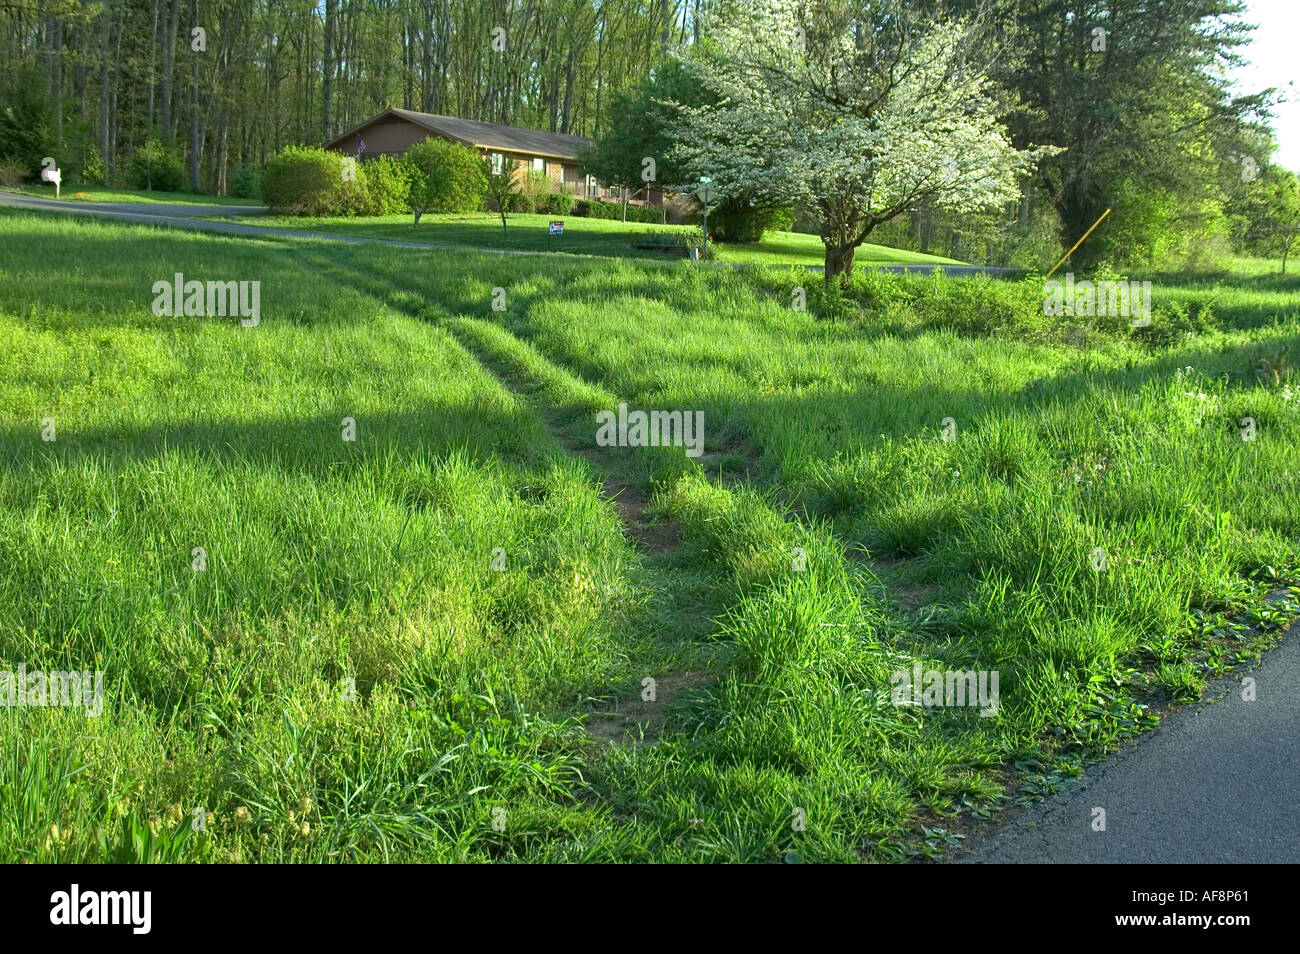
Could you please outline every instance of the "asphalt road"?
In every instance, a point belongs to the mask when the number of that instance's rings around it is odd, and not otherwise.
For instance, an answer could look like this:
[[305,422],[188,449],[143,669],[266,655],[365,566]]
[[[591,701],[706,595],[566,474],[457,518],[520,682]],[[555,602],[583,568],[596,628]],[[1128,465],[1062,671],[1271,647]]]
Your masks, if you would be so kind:
[[[392,247],[465,251],[487,254],[580,257],[599,257],[556,252],[469,247],[447,244],[406,242],[350,236],[205,220],[202,216],[249,214],[264,211],[264,207],[246,206],[87,202],[49,199],[0,191],[0,204],[25,209],[87,215],[156,226],[182,228],[222,234],[255,237],[279,237],[342,242],[349,244],[379,244]],[[1019,269],[961,265],[910,264],[878,265],[863,263],[860,267],[876,268],[891,273],[931,273],[937,268],[950,275],[963,276],[983,274],[1015,277],[1024,271]],[[661,261],[643,258],[638,261],[656,264],[675,264],[679,259]],[[822,266],[808,266],[810,271],[821,272]],[[728,263],[710,263],[725,268]]]
[[[1160,726],[1120,752],[1090,768],[1064,792],[1012,814],[1005,825],[951,860],[965,863],[1300,863],[1300,627],[1295,627],[1280,646],[1265,655],[1258,667],[1221,680],[1200,703],[1164,719]],[[1255,679],[1256,701],[1242,699],[1242,678]],[[1094,830],[1095,807],[1105,809],[1105,831]]]

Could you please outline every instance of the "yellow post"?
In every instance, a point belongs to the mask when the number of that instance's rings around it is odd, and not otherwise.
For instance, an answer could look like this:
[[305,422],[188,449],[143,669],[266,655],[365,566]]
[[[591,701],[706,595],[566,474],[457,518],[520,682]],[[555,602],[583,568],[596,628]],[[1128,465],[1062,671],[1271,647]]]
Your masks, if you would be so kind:
[[1050,278],[1056,271],[1097,227],[1106,217],[1112,209],[1108,208],[1103,213],[1065,255],[1044,278]]

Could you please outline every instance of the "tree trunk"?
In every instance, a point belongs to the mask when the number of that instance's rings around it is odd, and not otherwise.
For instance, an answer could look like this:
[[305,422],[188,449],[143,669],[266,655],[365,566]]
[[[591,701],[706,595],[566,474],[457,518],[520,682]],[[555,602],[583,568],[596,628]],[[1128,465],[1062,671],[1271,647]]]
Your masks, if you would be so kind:
[[846,278],[851,278],[856,247],[855,245],[839,246],[826,244],[825,248],[824,271],[826,282],[842,275]]
[[63,148],[63,43],[64,22],[56,17],[51,17],[49,29],[50,55],[50,89],[54,104],[54,132],[56,149],[61,152]]
[[333,84],[334,54],[334,33],[337,8],[337,0],[325,0],[325,12],[322,63],[322,145],[331,139],[331,115]]
[[215,173],[215,195],[222,196],[227,194],[228,187],[227,176],[229,124],[229,108],[223,108],[220,121],[217,142]]
[[173,144],[177,110],[173,108],[173,95],[176,35],[179,28],[179,19],[182,0],[172,0],[170,15],[166,17],[164,36],[163,65],[160,94],[160,108],[161,122],[164,138],[169,145]]
[[97,118],[98,146],[101,160],[104,164],[106,177],[112,161],[112,156],[109,149],[109,134],[111,119],[109,112],[111,91],[109,83],[110,58],[108,53],[112,31],[114,13],[110,3],[106,3],[101,12],[100,35],[99,87],[99,109]]
[[[1061,198],[1055,203],[1061,222],[1061,237],[1064,248],[1070,248],[1084,236],[1105,210],[1105,201],[1095,191],[1082,186],[1068,186],[1062,190]],[[1094,264],[1101,256],[1100,234],[1095,232],[1071,256],[1072,263],[1081,267]]]
[[153,0],[152,7],[149,70],[149,85],[146,128],[151,134],[154,128],[154,116],[158,85],[158,76],[156,60],[157,40],[159,24],[159,12],[160,0]]
[[[191,193],[200,194],[200,174],[201,152],[198,82],[198,58],[195,51],[191,50],[189,54],[191,62],[190,79],[190,173]],[[191,27],[197,26],[197,0],[190,0]]]
[[572,110],[574,85],[576,81],[577,60],[577,50],[575,48],[570,50],[566,74],[562,114],[561,132],[567,135],[571,133],[572,125]]
[[114,51],[113,56],[111,92],[108,112],[110,119],[109,157],[105,157],[106,168],[116,168],[118,152],[118,92],[121,74],[121,40],[126,14],[123,10],[113,28],[113,41]]

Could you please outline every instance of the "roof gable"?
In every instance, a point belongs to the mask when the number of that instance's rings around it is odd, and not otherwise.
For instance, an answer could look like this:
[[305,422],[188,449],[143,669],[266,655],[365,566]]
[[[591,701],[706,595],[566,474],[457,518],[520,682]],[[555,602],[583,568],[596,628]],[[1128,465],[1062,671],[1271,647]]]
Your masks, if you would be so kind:
[[590,145],[590,140],[584,137],[568,135],[395,108],[390,108],[330,141],[326,146],[331,146],[387,116],[393,116],[420,126],[446,138],[452,139],[473,147],[522,153],[544,157],[576,161],[580,151]]

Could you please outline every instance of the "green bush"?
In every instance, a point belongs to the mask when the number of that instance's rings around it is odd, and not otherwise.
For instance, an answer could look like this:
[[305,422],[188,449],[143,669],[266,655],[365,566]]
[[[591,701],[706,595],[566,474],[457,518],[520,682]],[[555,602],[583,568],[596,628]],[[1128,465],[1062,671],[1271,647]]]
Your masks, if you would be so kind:
[[[572,214],[576,216],[615,220],[622,220],[624,216],[622,203],[591,200],[579,200],[572,205]],[[663,211],[661,207],[645,207],[628,203],[626,214],[627,222],[634,222],[663,224]]]
[[178,192],[184,188],[185,176],[182,157],[178,152],[165,146],[160,140],[152,138],[136,151],[132,165],[132,183],[136,189]]
[[231,196],[241,198],[253,198],[260,195],[260,179],[257,169],[250,165],[239,165],[232,170],[228,182],[228,191]]
[[47,91],[49,87],[48,75],[34,67],[18,71],[11,62],[7,66],[0,92],[0,156],[10,157],[23,163],[31,176],[37,174],[43,157],[52,156],[62,165],[64,159],[55,149],[56,138],[51,129],[56,108]]
[[404,158],[384,155],[361,163],[360,171],[363,176],[368,199],[364,214],[373,215],[392,215],[403,214],[409,210],[412,183],[417,173],[413,165]]
[[622,219],[621,207],[619,204],[593,200],[583,200],[576,203],[573,210],[574,215],[603,219]]
[[416,213],[416,222],[423,213],[466,213],[481,209],[488,190],[488,181],[480,158],[474,150],[456,143],[431,137],[412,147],[403,157],[409,181],[408,208]]
[[305,216],[351,216],[361,214],[371,203],[365,186],[364,171],[359,164],[353,165],[354,178],[345,179],[345,160],[352,158],[316,147],[300,146],[285,146],[268,164],[263,177],[262,199],[275,211],[290,215]]
[[543,171],[530,169],[523,174],[520,184],[520,192],[533,198],[535,204],[540,205],[543,199],[551,194],[553,184],[549,176]]
[[97,147],[92,144],[85,150],[82,167],[80,174],[80,183],[85,184],[92,184],[103,185],[106,180],[106,172],[102,157]]
[[542,202],[538,204],[537,211],[545,214],[562,215],[568,215],[573,211],[575,204],[574,196],[563,193],[552,193],[544,198]]
[[536,211],[536,207],[532,197],[521,193],[517,193],[509,197],[508,208],[508,212],[523,213],[532,213]]
[[761,241],[765,232],[773,230],[788,230],[793,226],[794,214],[793,207],[775,207],[751,204],[745,198],[733,198],[720,203],[717,208],[710,210],[708,220],[710,234],[719,242],[740,243],[756,243]]
[[0,160],[0,187],[7,188],[18,188],[29,175],[29,169],[25,164],[13,158],[7,157]]

